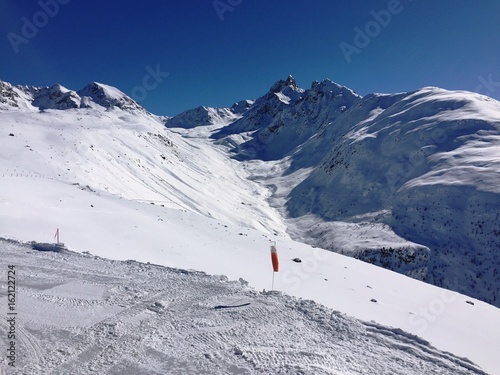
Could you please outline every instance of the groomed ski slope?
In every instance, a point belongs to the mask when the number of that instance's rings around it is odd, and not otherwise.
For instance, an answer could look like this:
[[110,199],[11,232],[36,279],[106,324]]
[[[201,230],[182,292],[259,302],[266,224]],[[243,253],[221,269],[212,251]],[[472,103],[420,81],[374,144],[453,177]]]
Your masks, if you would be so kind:
[[[245,282],[230,281],[226,278],[130,261],[112,261],[88,254],[40,252],[14,242],[0,240],[0,247],[4,263],[16,265],[18,303],[16,320],[17,348],[16,371],[11,371],[3,361],[2,368],[12,374],[207,374],[337,374],[486,374],[470,362],[434,348],[427,342],[397,329],[360,321],[309,300],[299,300],[278,292],[258,292],[248,287]],[[2,330],[7,329],[7,323],[2,319]],[[5,267],[1,271],[3,281],[6,274]],[[6,297],[2,297],[2,306],[6,306]]]
[[[255,230],[205,217],[198,214],[119,198],[105,193],[97,194],[91,191],[49,179],[24,177],[22,185],[13,177],[0,184],[2,230],[13,238],[43,242],[52,242],[56,227],[60,228],[61,240],[70,248],[80,252],[87,251],[106,258],[147,262],[188,270],[203,271],[213,275],[226,275],[231,280],[244,279],[258,291],[271,289],[272,271],[269,247],[269,240],[277,241],[281,269],[275,276],[275,289],[293,296],[312,300],[353,317],[402,330],[418,336],[440,349],[468,359],[480,366],[489,374],[500,373],[496,356],[499,350],[500,314],[498,308],[460,294],[444,290],[354,259],[299,243],[282,236],[267,235]],[[22,269],[24,263],[19,260],[19,283],[37,272]],[[87,311],[88,304],[80,310],[81,317],[93,317],[94,311]],[[49,271],[56,277],[64,277],[64,273],[57,266]],[[19,292],[20,299],[28,298],[22,288]],[[130,278],[146,277],[146,272]],[[301,263],[292,262],[293,258],[301,258]],[[144,283],[144,292],[150,293]],[[190,294],[191,289],[180,293]]]

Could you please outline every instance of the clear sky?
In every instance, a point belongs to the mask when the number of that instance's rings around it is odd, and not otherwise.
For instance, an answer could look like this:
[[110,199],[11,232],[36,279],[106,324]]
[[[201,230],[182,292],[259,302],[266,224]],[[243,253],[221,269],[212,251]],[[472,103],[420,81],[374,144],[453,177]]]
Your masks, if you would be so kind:
[[309,1],[279,0],[148,0],[144,1],[62,0],[1,0],[0,5],[0,79],[15,84],[48,85],[58,83],[77,91],[90,82],[96,81],[115,86],[135,99],[153,113],[161,115],[173,115],[200,105],[229,106],[238,100],[255,98],[265,94],[275,81],[294,75],[300,87],[308,88],[314,80],[330,79],[363,95],[372,92],[395,92],[408,91],[429,85],[452,89],[475,90],[500,100],[500,0],[313,0]]

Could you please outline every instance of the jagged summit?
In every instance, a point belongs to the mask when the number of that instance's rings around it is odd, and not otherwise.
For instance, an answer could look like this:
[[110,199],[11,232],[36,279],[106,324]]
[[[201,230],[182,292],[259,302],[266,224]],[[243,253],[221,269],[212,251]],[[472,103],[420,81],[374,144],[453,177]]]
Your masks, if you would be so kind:
[[267,94],[257,100],[257,102],[261,101],[278,100],[286,104],[290,104],[301,98],[304,90],[298,87],[294,78],[290,74],[286,80],[280,80],[273,84]]
[[233,134],[255,131],[250,140],[242,144],[235,150],[238,158],[255,157],[267,160],[276,160],[282,158],[317,132],[326,124],[331,122],[361,98],[351,90],[326,79],[320,82],[314,81],[310,89],[306,90],[298,87],[294,78],[290,76],[285,80],[278,80],[265,95],[257,99],[241,118],[212,136],[217,139]]
[[286,80],[280,80],[273,84],[269,91],[273,93],[279,92],[283,90],[284,88],[289,87],[295,90],[299,89],[298,88],[295,78],[291,75],[289,75]]
[[20,96],[18,92],[14,88],[11,84],[0,80],[0,109],[4,109],[10,107],[19,108],[19,102]]

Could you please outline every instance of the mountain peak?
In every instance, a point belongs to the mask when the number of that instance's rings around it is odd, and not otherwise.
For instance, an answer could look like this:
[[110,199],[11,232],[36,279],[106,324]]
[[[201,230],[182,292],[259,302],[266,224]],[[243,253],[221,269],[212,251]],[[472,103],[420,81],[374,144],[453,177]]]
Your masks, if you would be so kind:
[[184,128],[188,129],[194,127],[221,124],[226,124],[234,119],[235,113],[229,108],[219,108],[200,106],[193,109],[185,111],[167,120],[165,125],[171,128]]
[[19,107],[18,101],[19,97],[19,95],[14,89],[12,85],[7,82],[1,81],[0,79],[0,105],[2,104],[6,106],[7,107]]
[[76,92],[68,89],[58,83],[49,87],[45,87],[34,90],[34,96],[32,105],[42,110],[47,109],[61,109],[80,108],[80,98]]
[[275,93],[280,92],[284,89],[288,87],[289,87],[294,90],[297,90],[298,88],[296,81],[292,75],[289,75],[287,79],[285,80],[280,80],[278,81],[274,84],[273,85],[269,91],[272,93]]
[[287,77],[286,84],[289,86],[297,87],[295,78],[291,75],[290,75]]
[[145,111],[143,107],[134,100],[121,91],[114,87],[104,84],[96,82],[92,82],[77,92],[82,98],[82,107],[86,107],[91,106],[88,100],[83,97],[91,98],[93,102],[105,108],[109,109],[115,107],[126,110],[134,110]]
[[102,102],[104,101],[108,104],[111,104],[112,101],[118,101],[127,95],[115,88],[101,83],[96,82],[92,82],[87,85],[81,90],[77,91],[80,96],[88,96],[93,98],[94,100]]
[[329,79],[325,79],[321,81],[314,80],[311,86],[311,91],[318,93],[328,93],[328,92],[332,93],[341,94],[349,96],[362,98],[362,97],[349,88],[334,82]]

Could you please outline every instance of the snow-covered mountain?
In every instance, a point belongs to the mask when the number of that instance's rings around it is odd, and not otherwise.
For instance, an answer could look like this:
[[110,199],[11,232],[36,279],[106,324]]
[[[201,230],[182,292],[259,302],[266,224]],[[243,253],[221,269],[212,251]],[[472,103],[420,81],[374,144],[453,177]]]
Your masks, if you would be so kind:
[[235,104],[234,109],[238,111],[233,111],[233,108],[198,107],[194,109],[186,111],[168,120],[169,126],[189,129],[200,126],[217,125],[233,122],[238,117],[239,110],[241,109],[241,105]]
[[[115,123],[113,111],[118,111],[118,123],[129,124],[121,137],[123,126],[111,126],[106,136],[114,139],[113,147],[98,147],[104,137],[94,125],[80,126],[81,133],[68,134],[64,145],[58,144],[51,155],[38,155],[32,163],[48,165],[70,181],[103,189],[128,198],[137,197],[144,200],[165,200],[217,217],[238,217],[238,221],[244,220],[235,208],[246,200],[231,194],[231,183],[250,183],[245,176],[260,183],[260,189],[283,218],[265,208],[260,208],[254,226],[268,227],[280,233],[286,231],[302,241],[365,260],[434,284],[460,291],[497,305],[500,291],[499,260],[497,250],[500,246],[498,219],[500,214],[499,175],[500,168],[499,143],[500,110],[498,101],[476,94],[428,87],[411,93],[358,95],[351,90],[328,80],[313,83],[310,89],[303,90],[291,76],[275,83],[265,95],[254,101],[241,101],[228,108],[197,107],[167,120],[167,127],[186,129],[180,136],[160,133],[162,119],[151,115],[118,89],[94,82],[76,92],[57,85],[41,88],[0,83],[0,105],[12,115],[12,110],[76,110],[94,118],[97,126]],[[210,142],[209,135],[215,129],[212,137],[217,144],[230,149],[233,157],[243,162],[231,168],[247,168],[237,179],[228,178],[227,187],[222,187],[220,179],[208,177],[208,181],[218,181],[207,193],[217,195],[224,190],[228,195],[231,209],[220,209],[218,196],[211,204],[199,203],[208,187],[198,188],[197,182],[207,177],[191,177],[194,170],[213,170],[211,165],[225,156],[202,155],[186,158],[178,148],[188,142]],[[158,169],[158,163],[178,163],[179,158],[194,161],[172,181],[172,170]],[[61,111],[56,122],[49,115],[36,121],[51,122],[51,132],[56,133],[74,120]],[[69,169],[54,162],[60,155],[79,155],[79,161]],[[131,141],[130,123],[135,123],[140,146]],[[243,212],[260,205],[249,201]],[[118,170],[114,170],[118,159],[125,162]],[[207,126],[202,135],[197,129]],[[114,176],[102,180],[102,175]],[[188,141],[186,135],[197,139]],[[171,152],[162,149],[166,144]]]
[[[361,101],[346,113],[337,123],[342,129],[340,135],[334,124],[321,139],[313,139],[306,143],[296,157],[300,165],[313,150],[323,150],[323,156],[317,168],[290,193],[287,208],[290,215],[297,218],[311,213],[328,221],[387,223],[400,237],[428,247],[431,251],[424,281],[448,288],[455,288],[458,284],[461,291],[500,306],[500,276],[496,270],[500,267],[500,236],[498,232],[500,212],[500,103],[480,95],[463,92],[450,92],[435,88],[425,88],[416,92],[391,97],[376,95]],[[384,252],[374,259],[380,264],[384,261]],[[369,260],[373,255],[369,252],[360,256]],[[360,121],[358,113],[370,113]]]
[[243,143],[235,150],[240,158],[258,158],[264,160],[274,160],[281,159],[305,142],[338,117],[360,97],[351,90],[327,80],[321,82],[314,82],[310,90],[305,90],[298,87],[294,78],[290,76],[285,80],[280,80],[273,85],[268,93],[256,100],[241,118],[214,134],[215,140],[231,135],[252,132],[252,139]]
[[437,285],[461,291],[494,304],[500,305],[500,258],[497,253],[500,245],[500,103],[490,98],[473,93],[428,87],[410,93],[358,95],[351,90],[327,80],[313,83],[309,90],[300,89],[292,77],[278,82],[235,121],[214,133],[217,143],[228,146],[236,159],[244,161],[253,178],[275,191],[271,200],[288,220],[288,230],[295,238],[389,268]]
[[32,109],[36,108],[40,110],[52,109],[63,110],[77,108],[90,108],[101,107],[107,109],[117,108],[134,113],[138,112],[147,113],[147,111],[134,100],[119,90],[111,86],[94,82],[89,84],[77,92],[70,90],[59,84],[48,87],[26,86],[14,86],[6,82],[0,81],[0,109]]
[[[452,289],[483,298],[478,280],[494,290],[496,273],[467,284],[453,274],[455,265],[472,282],[470,264],[458,264],[464,249],[450,245],[451,257],[439,243],[442,238],[454,236],[446,222],[462,223],[462,238],[471,239],[466,223],[480,211],[493,223],[480,225],[486,231],[498,221],[489,214],[499,210],[495,170],[498,160],[498,102],[473,94],[426,88],[412,93],[360,96],[348,89],[326,80],[303,91],[292,78],[277,82],[266,95],[254,101],[242,101],[226,109],[202,107],[166,120],[134,106],[119,90],[97,83],[75,92],[58,85],[47,88],[20,87],[0,82],[0,236],[25,241],[50,242],[57,227],[68,248],[114,259],[140,261],[245,279],[258,290],[271,288],[269,241],[276,241],[281,259],[274,289],[313,301],[376,325],[343,320],[325,327],[324,313],[318,305],[297,303],[281,297],[269,301],[266,294],[256,296],[254,314],[270,313],[283,305],[288,306],[280,321],[295,321],[295,310],[318,318],[299,321],[314,330],[319,321],[324,339],[335,332],[361,332],[353,339],[340,344],[353,349],[377,350],[388,343],[377,338],[373,343],[359,342],[364,334],[391,337],[389,347],[380,351],[388,373],[394,373],[394,350],[403,340],[425,368],[464,367],[466,373],[479,373],[473,364],[454,356],[466,357],[492,374],[500,371],[494,354],[498,351],[500,314],[497,308],[462,294],[453,293],[359,261],[295,241],[291,237],[376,263],[423,280],[435,274],[450,277]],[[38,285],[51,284],[35,270],[20,284],[40,308],[67,310],[72,303],[84,319],[85,310],[111,320],[113,326],[130,328],[131,335],[96,337],[96,325],[69,329],[84,341],[69,348],[68,354],[51,352],[51,363],[74,369],[83,358],[99,358],[99,366],[118,365],[118,357],[107,363],[100,344],[132,349],[129,339],[141,330],[141,321],[149,322],[147,308],[120,315],[120,303],[103,298],[72,297],[81,285],[65,279],[66,285],[37,292]],[[234,364],[260,370],[274,349],[253,342],[234,341],[242,354]],[[25,306],[28,331],[19,326],[34,363],[42,358],[33,338],[55,329],[69,330],[52,320],[52,328],[40,327],[35,313]],[[207,335],[182,337],[195,346],[213,338],[210,327],[222,322],[214,315],[196,322],[207,329]],[[483,248],[488,232],[468,252],[497,265],[496,248]],[[172,302],[172,317],[180,311],[176,301],[150,299],[146,289],[140,304],[161,309]],[[475,202],[479,208],[455,218],[450,200],[458,194],[465,194],[452,204]],[[424,160],[412,174],[393,166],[415,160],[413,149],[423,150]],[[297,369],[315,373],[312,366],[323,365],[302,352]],[[225,346],[205,350],[218,365],[228,360]],[[193,314],[207,314],[207,302],[196,299]],[[81,261],[66,254],[47,256],[57,262]],[[143,265],[146,275],[157,282],[163,273]],[[417,215],[410,207],[419,197],[427,209]],[[135,283],[126,291],[119,298],[137,298]],[[104,316],[100,308],[110,302],[117,314]],[[253,334],[256,326],[237,320],[245,333]],[[420,189],[433,189],[437,199],[434,205]],[[1,245],[0,251],[14,261],[21,250],[5,251]],[[285,361],[295,361],[294,351],[278,354]],[[361,374],[366,369],[346,366],[343,370]],[[328,363],[326,373],[344,371]],[[313,341],[317,339],[308,329],[300,331]],[[152,345],[160,356],[168,347]],[[447,357],[429,345],[455,354]],[[118,266],[105,272],[121,275]],[[290,336],[276,335],[288,345]],[[476,269],[488,273],[485,262]],[[185,320],[179,319],[180,330],[185,328]],[[155,334],[154,341],[159,342],[163,334]],[[139,277],[127,271],[123,277]],[[462,105],[454,102],[463,96]]]

